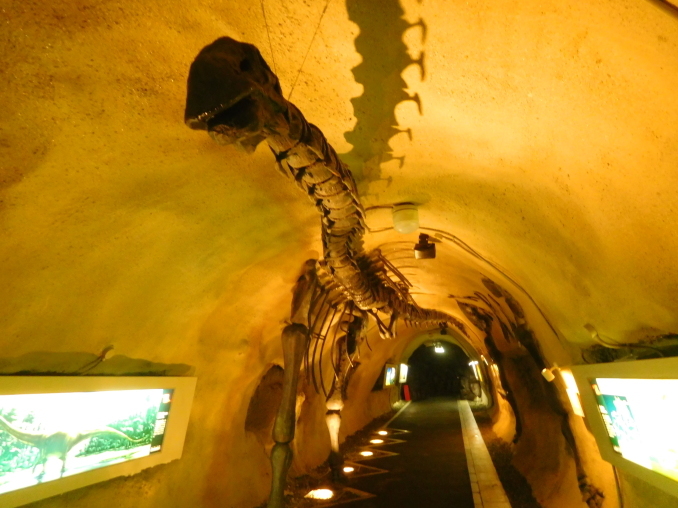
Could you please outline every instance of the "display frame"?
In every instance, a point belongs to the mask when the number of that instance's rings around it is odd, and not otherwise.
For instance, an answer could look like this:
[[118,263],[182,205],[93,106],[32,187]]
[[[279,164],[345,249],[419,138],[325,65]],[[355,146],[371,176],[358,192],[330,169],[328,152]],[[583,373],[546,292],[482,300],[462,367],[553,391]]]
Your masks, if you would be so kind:
[[145,469],[181,458],[196,385],[196,377],[158,377],[86,376],[0,376],[0,396],[9,395],[48,394],[86,392],[103,392],[123,390],[173,389],[171,408],[167,421],[161,450],[146,456],[118,463],[24,488],[0,494],[0,505],[7,508],[13,508],[117,477],[134,475]]
[[657,472],[630,461],[614,450],[613,445],[600,412],[592,384],[593,379],[623,379],[674,380],[678,379],[678,358],[661,358],[657,359],[572,366],[570,369],[575,379],[588,425],[596,441],[602,458],[613,465],[639,478],[673,496],[678,498],[678,482]]
[[402,385],[407,383],[407,380],[409,372],[409,365],[405,363],[400,363],[398,369],[398,384]]
[[[398,366],[394,364],[388,363],[384,365],[383,384],[384,388],[386,388],[397,385],[398,377]],[[392,368],[393,376],[389,381],[389,372]]]

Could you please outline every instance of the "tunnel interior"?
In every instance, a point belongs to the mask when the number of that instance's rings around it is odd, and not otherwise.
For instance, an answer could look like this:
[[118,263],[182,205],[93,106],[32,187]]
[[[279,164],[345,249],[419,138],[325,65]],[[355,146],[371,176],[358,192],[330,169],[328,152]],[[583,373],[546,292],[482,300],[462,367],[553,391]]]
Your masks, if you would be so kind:
[[[624,366],[674,357],[678,348],[678,192],[678,13],[675,0],[470,0],[292,0],[184,2],[169,9],[161,0],[71,0],[49,4],[5,0],[0,11],[0,232],[0,373],[5,381],[35,379],[77,378],[101,387],[110,379],[193,377],[197,382],[180,459],[30,503],[31,508],[150,508],[178,506],[250,508],[265,505],[274,490],[282,500],[289,484],[325,468],[340,486],[343,446],[404,406],[402,385],[383,386],[384,366],[408,363],[413,407],[450,394],[484,415],[485,436],[525,480],[540,508],[676,508],[676,496],[603,459],[588,418],[574,411],[569,371],[586,364]],[[44,432],[32,414],[15,418],[10,406],[1,408],[0,475],[17,466],[27,482],[40,483],[28,459],[12,466],[1,458],[17,454],[16,437]],[[408,209],[408,228],[397,220],[397,209]],[[424,344],[442,340],[444,355]],[[39,446],[25,445],[26,454],[39,455]],[[78,429],[55,429],[63,439]],[[472,382],[477,361],[482,384]]]
[[407,380],[411,395],[413,401],[423,400],[434,397],[459,397],[462,389],[462,379],[475,375],[469,364],[470,359],[460,346],[443,341],[432,344],[423,344],[416,349],[407,361],[409,367]]

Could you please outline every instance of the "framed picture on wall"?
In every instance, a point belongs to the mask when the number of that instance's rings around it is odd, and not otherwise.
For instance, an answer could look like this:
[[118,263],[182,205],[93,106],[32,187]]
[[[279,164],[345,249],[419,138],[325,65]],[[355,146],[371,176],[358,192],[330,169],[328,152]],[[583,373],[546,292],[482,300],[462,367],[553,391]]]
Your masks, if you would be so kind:
[[397,366],[392,364],[386,364],[384,370],[384,387],[395,385],[396,381]]

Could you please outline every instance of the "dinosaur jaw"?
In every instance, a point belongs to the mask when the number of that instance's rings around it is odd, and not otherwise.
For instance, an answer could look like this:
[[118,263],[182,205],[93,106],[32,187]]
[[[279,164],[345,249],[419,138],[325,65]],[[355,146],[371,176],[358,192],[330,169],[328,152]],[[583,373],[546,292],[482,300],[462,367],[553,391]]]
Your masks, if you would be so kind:
[[[234,144],[238,147],[249,153],[253,152],[259,143],[266,139],[264,132],[264,123],[262,119],[260,101],[256,99],[254,93],[249,93],[235,100],[227,107],[222,108],[209,115],[204,115],[202,121],[211,138],[218,143],[224,145]],[[199,130],[204,127],[198,126]]]
[[188,78],[187,100],[184,120],[188,127],[197,130],[206,130],[214,140],[221,144],[233,144],[251,153],[256,147],[270,132],[275,130],[286,110],[286,102],[282,96],[278,80],[261,56],[256,47],[224,37],[205,47],[192,63]]

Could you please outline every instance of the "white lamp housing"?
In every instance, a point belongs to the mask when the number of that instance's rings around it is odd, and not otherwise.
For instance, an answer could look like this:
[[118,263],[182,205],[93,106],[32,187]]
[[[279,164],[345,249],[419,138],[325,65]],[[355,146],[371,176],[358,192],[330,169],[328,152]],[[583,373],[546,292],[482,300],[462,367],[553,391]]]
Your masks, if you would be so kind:
[[541,372],[542,376],[546,379],[547,382],[552,382],[554,381],[556,377],[554,371],[559,370],[560,370],[557,364],[555,362],[551,368],[544,368]]
[[407,234],[414,232],[419,228],[419,223],[418,210],[417,206],[411,203],[401,203],[393,206],[392,213],[394,229],[400,233]]

